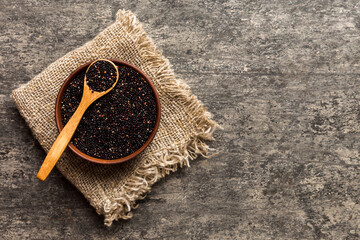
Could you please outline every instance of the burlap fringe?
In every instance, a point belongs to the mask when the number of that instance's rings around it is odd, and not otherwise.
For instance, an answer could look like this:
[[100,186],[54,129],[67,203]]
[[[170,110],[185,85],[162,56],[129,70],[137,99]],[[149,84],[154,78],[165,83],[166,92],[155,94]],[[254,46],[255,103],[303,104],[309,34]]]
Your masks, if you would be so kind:
[[162,151],[149,157],[149,162],[137,169],[134,173],[120,189],[114,189],[115,194],[113,198],[104,199],[104,208],[97,213],[105,215],[104,225],[110,226],[114,220],[123,219],[128,219],[132,217],[131,209],[136,209],[136,201],[144,198],[146,193],[150,191],[152,185],[160,179],[171,172],[176,171],[178,167],[189,166],[189,161],[195,159],[199,154],[208,158],[210,149],[204,140],[214,140],[213,133],[218,126],[216,122],[211,119],[211,115],[197,98],[192,94],[188,85],[183,81],[176,78],[168,60],[163,58],[159,50],[157,50],[151,39],[145,34],[142,25],[130,11],[119,10],[115,20],[121,22],[124,29],[133,38],[134,46],[139,46],[138,50],[142,58],[155,70],[153,73],[158,80],[161,81],[161,87],[169,94],[174,97],[185,106],[190,107],[197,125],[196,130],[191,138],[184,141],[176,147],[175,145],[171,148]]

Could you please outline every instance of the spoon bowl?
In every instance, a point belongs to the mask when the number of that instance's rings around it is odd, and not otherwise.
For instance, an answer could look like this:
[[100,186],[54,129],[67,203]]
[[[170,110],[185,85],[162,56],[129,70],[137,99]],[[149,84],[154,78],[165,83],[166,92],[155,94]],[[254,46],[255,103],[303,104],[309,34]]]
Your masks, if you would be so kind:
[[[84,103],[88,103],[88,108],[94,101],[103,96],[109,92],[114,88],[118,81],[119,77],[118,69],[116,65],[111,61],[106,59],[99,59],[97,60],[92,62],[87,69],[84,80],[83,93],[81,103],[84,99]],[[98,91],[91,88],[88,84],[88,79],[87,75],[89,71],[96,63],[101,62],[101,61],[106,62],[112,65],[113,68],[116,69],[116,78],[114,83],[104,91]]]

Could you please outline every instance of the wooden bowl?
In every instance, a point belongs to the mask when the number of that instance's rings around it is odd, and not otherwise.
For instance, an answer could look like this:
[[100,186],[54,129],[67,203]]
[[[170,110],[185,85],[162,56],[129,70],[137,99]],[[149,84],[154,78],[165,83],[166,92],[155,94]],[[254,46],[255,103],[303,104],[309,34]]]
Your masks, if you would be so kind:
[[[148,83],[152,89],[155,97],[156,107],[157,107],[156,120],[155,125],[152,132],[150,136],[144,144],[143,146],[133,153],[129,155],[119,159],[110,160],[97,158],[90,156],[86,154],[81,151],[70,142],[68,146],[74,153],[82,158],[87,160],[91,162],[102,164],[115,164],[124,162],[133,158],[142,152],[150,143],[153,139],[158,129],[160,121],[161,109],[159,96],[155,87],[151,80],[138,68],[126,62],[114,59],[109,59],[117,65],[122,65],[127,66],[133,69],[142,75],[142,76]],[[70,75],[65,81],[61,88],[59,92],[56,100],[55,111],[56,124],[59,132],[63,129],[63,125],[61,119],[61,102],[63,98],[66,89],[74,77],[89,66],[91,62],[89,62],[79,67],[73,72]]]

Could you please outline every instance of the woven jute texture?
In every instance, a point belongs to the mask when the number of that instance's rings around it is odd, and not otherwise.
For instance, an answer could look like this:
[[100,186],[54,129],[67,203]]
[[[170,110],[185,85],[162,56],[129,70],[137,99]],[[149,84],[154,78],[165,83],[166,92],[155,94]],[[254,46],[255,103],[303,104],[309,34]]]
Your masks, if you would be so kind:
[[67,148],[56,166],[65,177],[79,189],[98,213],[105,215],[105,225],[110,226],[114,220],[132,218],[131,210],[136,207],[136,201],[143,198],[153,184],[166,175],[177,170],[178,166],[189,165],[189,160],[194,160],[198,155],[208,156],[209,148],[204,141],[213,139],[212,135],[217,126],[201,102],[191,92],[188,86],[180,79],[176,78],[167,59],[157,50],[153,42],[146,34],[141,24],[130,11],[118,10],[116,17],[116,21],[92,40],[76,50],[70,52],[50,65],[43,71],[26,84],[13,91],[12,96],[22,116],[45,151],[49,151],[58,134],[55,121],[55,101],[60,88],[69,74],[82,64],[100,58],[111,58],[126,61],[140,68],[152,80],[158,91],[161,103],[161,119],[158,131],[153,141],[144,152],[134,159],[118,165],[101,165],[89,162],[78,157]]

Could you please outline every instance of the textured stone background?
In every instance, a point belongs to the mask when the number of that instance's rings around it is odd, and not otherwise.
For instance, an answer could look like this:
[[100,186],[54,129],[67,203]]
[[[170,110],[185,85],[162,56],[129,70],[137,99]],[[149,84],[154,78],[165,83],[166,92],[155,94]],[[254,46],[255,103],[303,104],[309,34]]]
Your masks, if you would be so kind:
[[[0,113],[0,178],[1,186],[0,209],[0,236],[4,239],[101,239],[208,239],[360,239],[360,174],[359,169],[360,129],[359,84],[360,72],[360,10],[358,1],[292,1],[185,1],[89,1],[37,1],[1,0],[0,5]],[[35,177],[45,155],[20,116],[9,96],[11,90],[28,81],[53,61],[89,40],[114,21],[115,14],[118,8],[129,9],[136,13],[157,45],[171,61],[178,76],[186,80],[225,130],[216,132],[217,141],[211,145],[220,151],[219,155],[211,159],[200,158],[192,163],[192,168],[183,169],[158,183],[134,213],[133,220],[116,223],[109,230],[103,226],[103,218],[97,215],[81,194],[55,169],[45,183],[39,182]]]

